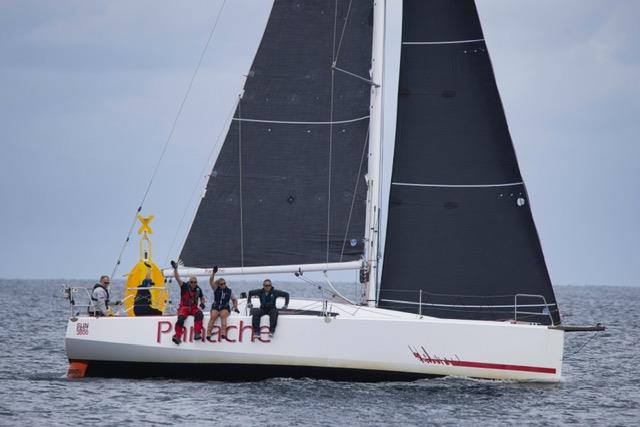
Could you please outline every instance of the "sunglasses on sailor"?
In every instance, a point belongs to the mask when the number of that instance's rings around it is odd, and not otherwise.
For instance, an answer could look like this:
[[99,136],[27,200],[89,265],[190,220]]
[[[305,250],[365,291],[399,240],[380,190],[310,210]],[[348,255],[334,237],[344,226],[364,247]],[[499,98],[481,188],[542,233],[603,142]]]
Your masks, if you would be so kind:
[[189,280],[189,282],[187,283],[197,284],[197,281],[195,280]]

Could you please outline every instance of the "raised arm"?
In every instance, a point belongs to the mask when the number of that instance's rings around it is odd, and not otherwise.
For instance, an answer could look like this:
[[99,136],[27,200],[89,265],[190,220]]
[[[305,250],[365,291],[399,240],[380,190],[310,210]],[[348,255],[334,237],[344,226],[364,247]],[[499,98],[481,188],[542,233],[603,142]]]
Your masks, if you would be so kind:
[[217,283],[215,281],[215,274],[216,274],[218,270],[218,266],[214,266],[212,272],[212,273],[209,279],[209,283],[212,289],[213,290],[215,291],[217,287]]
[[174,271],[174,277],[179,285],[180,286],[184,285],[183,284],[183,281],[182,281],[178,272],[178,264],[174,261],[172,259],[171,264],[171,265]]

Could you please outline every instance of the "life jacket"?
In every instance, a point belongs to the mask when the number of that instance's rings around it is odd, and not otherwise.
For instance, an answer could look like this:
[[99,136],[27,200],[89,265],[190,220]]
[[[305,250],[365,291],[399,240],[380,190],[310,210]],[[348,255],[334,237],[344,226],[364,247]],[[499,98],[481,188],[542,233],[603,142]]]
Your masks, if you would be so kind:
[[199,286],[197,286],[192,290],[189,284],[186,283],[181,286],[181,292],[180,307],[189,307],[198,306],[198,298],[202,298],[202,292]]
[[106,293],[107,296],[105,302],[105,306],[108,312],[109,308],[109,297],[110,299],[108,289],[99,283],[94,285],[90,298],[93,303],[87,307],[87,311],[89,315],[95,315],[100,316],[108,314],[104,313],[98,310],[97,305],[98,299],[93,296],[93,291],[98,288],[102,288]]
[[219,286],[214,292],[214,300],[213,307],[218,310],[225,306],[229,306],[230,298],[231,300],[232,290],[227,287],[227,288],[223,290]]
[[110,296],[108,290],[105,286],[101,285],[103,284],[97,283],[99,284],[95,284],[92,290],[91,299],[91,300],[96,302],[99,300],[93,296],[93,291],[98,288],[102,288],[106,293],[107,297],[105,301],[105,305],[106,305],[108,309]]

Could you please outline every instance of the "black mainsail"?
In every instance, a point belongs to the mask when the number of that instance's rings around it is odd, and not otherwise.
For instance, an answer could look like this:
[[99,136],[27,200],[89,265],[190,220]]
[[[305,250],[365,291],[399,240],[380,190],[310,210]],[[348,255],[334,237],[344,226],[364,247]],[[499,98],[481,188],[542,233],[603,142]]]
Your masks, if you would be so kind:
[[[371,64],[372,0],[325,1],[275,0],[266,28],[225,141],[209,179],[205,196],[201,201],[180,256],[186,266],[204,268],[213,266],[236,267],[329,263],[359,260],[363,253],[366,189],[365,184],[370,85],[366,80]],[[348,73],[332,69],[332,64]]]
[[403,0],[402,44],[395,147],[382,278],[379,297],[381,307],[417,312],[421,300],[422,314],[450,318],[503,320],[514,318],[514,294],[531,294],[544,296],[547,305],[538,297],[519,296],[521,319],[549,323],[549,311],[555,324],[561,320],[529,205],[529,200],[519,169],[474,1],[470,0]]

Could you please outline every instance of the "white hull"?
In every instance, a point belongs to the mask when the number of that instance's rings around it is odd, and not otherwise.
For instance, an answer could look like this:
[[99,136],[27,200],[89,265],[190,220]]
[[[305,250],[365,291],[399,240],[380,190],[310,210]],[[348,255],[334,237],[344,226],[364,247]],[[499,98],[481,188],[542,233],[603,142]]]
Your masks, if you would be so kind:
[[[87,375],[131,376],[174,376],[178,372],[195,372],[204,378],[242,379],[285,375],[364,380],[404,379],[447,375],[497,379],[557,381],[561,378],[564,338],[564,332],[537,325],[500,322],[436,319],[388,310],[339,304],[333,304],[330,308],[337,316],[331,318],[315,315],[280,315],[275,338],[269,339],[265,332],[260,340],[252,342],[251,317],[234,314],[229,318],[228,340],[221,340],[215,328],[212,341],[193,341],[192,316],[185,325],[190,334],[179,347],[171,341],[176,316],[95,318],[83,317],[69,321],[66,336],[67,355],[70,360],[88,362]],[[290,309],[321,310],[321,301],[291,300]],[[268,331],[266,315],[262,320],[263,332]],[[229,365],[217,371],[215,365]]]

